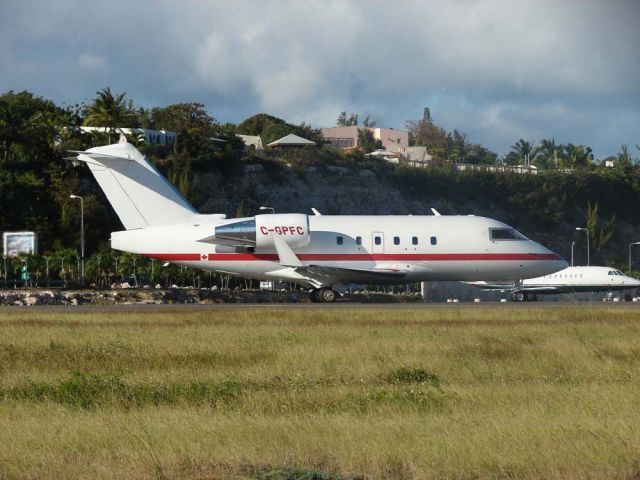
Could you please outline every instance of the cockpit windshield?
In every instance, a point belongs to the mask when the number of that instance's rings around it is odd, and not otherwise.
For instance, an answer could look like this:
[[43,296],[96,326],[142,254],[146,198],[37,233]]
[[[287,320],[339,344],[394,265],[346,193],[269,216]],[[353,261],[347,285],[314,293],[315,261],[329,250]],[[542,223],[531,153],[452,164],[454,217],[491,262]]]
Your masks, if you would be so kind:
[[619,270],[610,270],[608,273],[608,275],[618,275],[623,276],[624,274]]
[[490,235],[491,241],[516,240],[528,240],[526,237],[514,229],[510,228],[489,228]]

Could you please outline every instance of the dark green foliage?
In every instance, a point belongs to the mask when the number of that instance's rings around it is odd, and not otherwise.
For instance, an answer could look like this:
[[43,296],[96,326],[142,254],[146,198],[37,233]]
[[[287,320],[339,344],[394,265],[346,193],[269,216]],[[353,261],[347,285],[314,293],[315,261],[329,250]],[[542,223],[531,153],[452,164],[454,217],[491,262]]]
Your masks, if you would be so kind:
[[320,130],[312,128],[304,123],[299,125],[295,125],[288,123],[284,120],[267,114],[261,113],[248,118],[237,126],[236,133],[241,134],[261,136],[262,141],[265,146],[270,143],[291,133],[316,142],[319,146],[322,142]]
[[366,128],[358,129],[358,144],[361,150],[368,153],[380,148],[382,148],[382,143],[374,138],[372,131]]
[[125,101],[126,93],[113,96],[109,86],[97,92],[97,96],[94,100],[91,105],[87,106],[84,112],[84,125],[107,128],[107,142],[111,143],[114,135],[116,127],[133,127],[137,126],[139,117],[135,109],[131,100]]
[[24,401],[51,401],[81,409],[89,409],[108,406],[117,406],[126,408],[153,405],[166,405],[185,403],[198,405],[207,404],[214,406],[219,402],[231,402],[241,394],[241,385],[231,381],[216,383],[194,382],[182,384],[169,383],[165,384],[127,384],[118,376],[75,372],[57,384],[52,384],[32,382],[24,386],[16,387],[0,392],[0,397]]
[[401,367],[394,370],[386,376],[387,381],[394,383],[424,383],[429,384],[435,387],[440,387],[440,381],[438,375],[421,368],[405,367]]
[[265,466],[260,468],[250,476],[252,478],[258,480],[341,480],[346,478],[337,474],[327,473],[291,467],[283,468],[278,468]]

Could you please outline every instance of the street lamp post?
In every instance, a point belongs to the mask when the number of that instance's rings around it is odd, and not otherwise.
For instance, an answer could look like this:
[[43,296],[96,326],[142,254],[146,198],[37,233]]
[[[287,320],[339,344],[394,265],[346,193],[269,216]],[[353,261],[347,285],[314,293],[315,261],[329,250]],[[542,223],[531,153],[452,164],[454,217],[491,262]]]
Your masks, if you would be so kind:
[[571,246],[571,265],[573,268],[574,264],[574,251],[575,241],[572,241]]
[[576,231],[583,231],[586,233],[587,239],[587,266],[591,265],[590,264],[590,236],[589,231],[587,228],[581,227],[576,227]]
[[49,264],[50,256],[45,256],[46,264],[46,275],[47,287],[51,286],[50,285],[49,268]]
[[628,271],[631,272],[631,268],[632,264],[631,259],[631,249],[632,245],[639,245],[640,243],[640,242],[631,242],[628,247],[629,251],[628,260]]
[[83,198],[84,197],[72,194],[71,193],[70,198],[75,199],[80,199],[81,211],[81,233],[80,231],[81,237],[81,277],[83,283],[84,281],[85,272],[84,269],[85,245],[84,217]]

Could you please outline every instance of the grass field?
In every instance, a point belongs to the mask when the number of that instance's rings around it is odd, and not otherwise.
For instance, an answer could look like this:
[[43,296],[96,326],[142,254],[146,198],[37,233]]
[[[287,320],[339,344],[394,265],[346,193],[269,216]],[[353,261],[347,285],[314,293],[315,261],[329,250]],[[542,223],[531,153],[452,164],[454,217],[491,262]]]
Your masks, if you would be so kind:
[[640,478],[640,310],[575,308],[539,309],[485,308],[350,310],[328,308],[311,310],[256,309],[135,313],[56,313],[22,309],[0,308],[0,478],[170,478],[343,479],[366,478]]

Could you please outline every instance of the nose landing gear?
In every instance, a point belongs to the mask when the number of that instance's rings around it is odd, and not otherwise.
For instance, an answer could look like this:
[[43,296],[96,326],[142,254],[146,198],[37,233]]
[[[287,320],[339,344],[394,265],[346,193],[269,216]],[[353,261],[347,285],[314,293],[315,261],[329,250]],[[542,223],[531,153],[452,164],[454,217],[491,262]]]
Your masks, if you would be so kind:
[[334,291],[329,288],[323,287],[323,288],[311,290],[310,295],[312,302],[323,303],[331,303],[335,301],[337,295],[335,291]]

